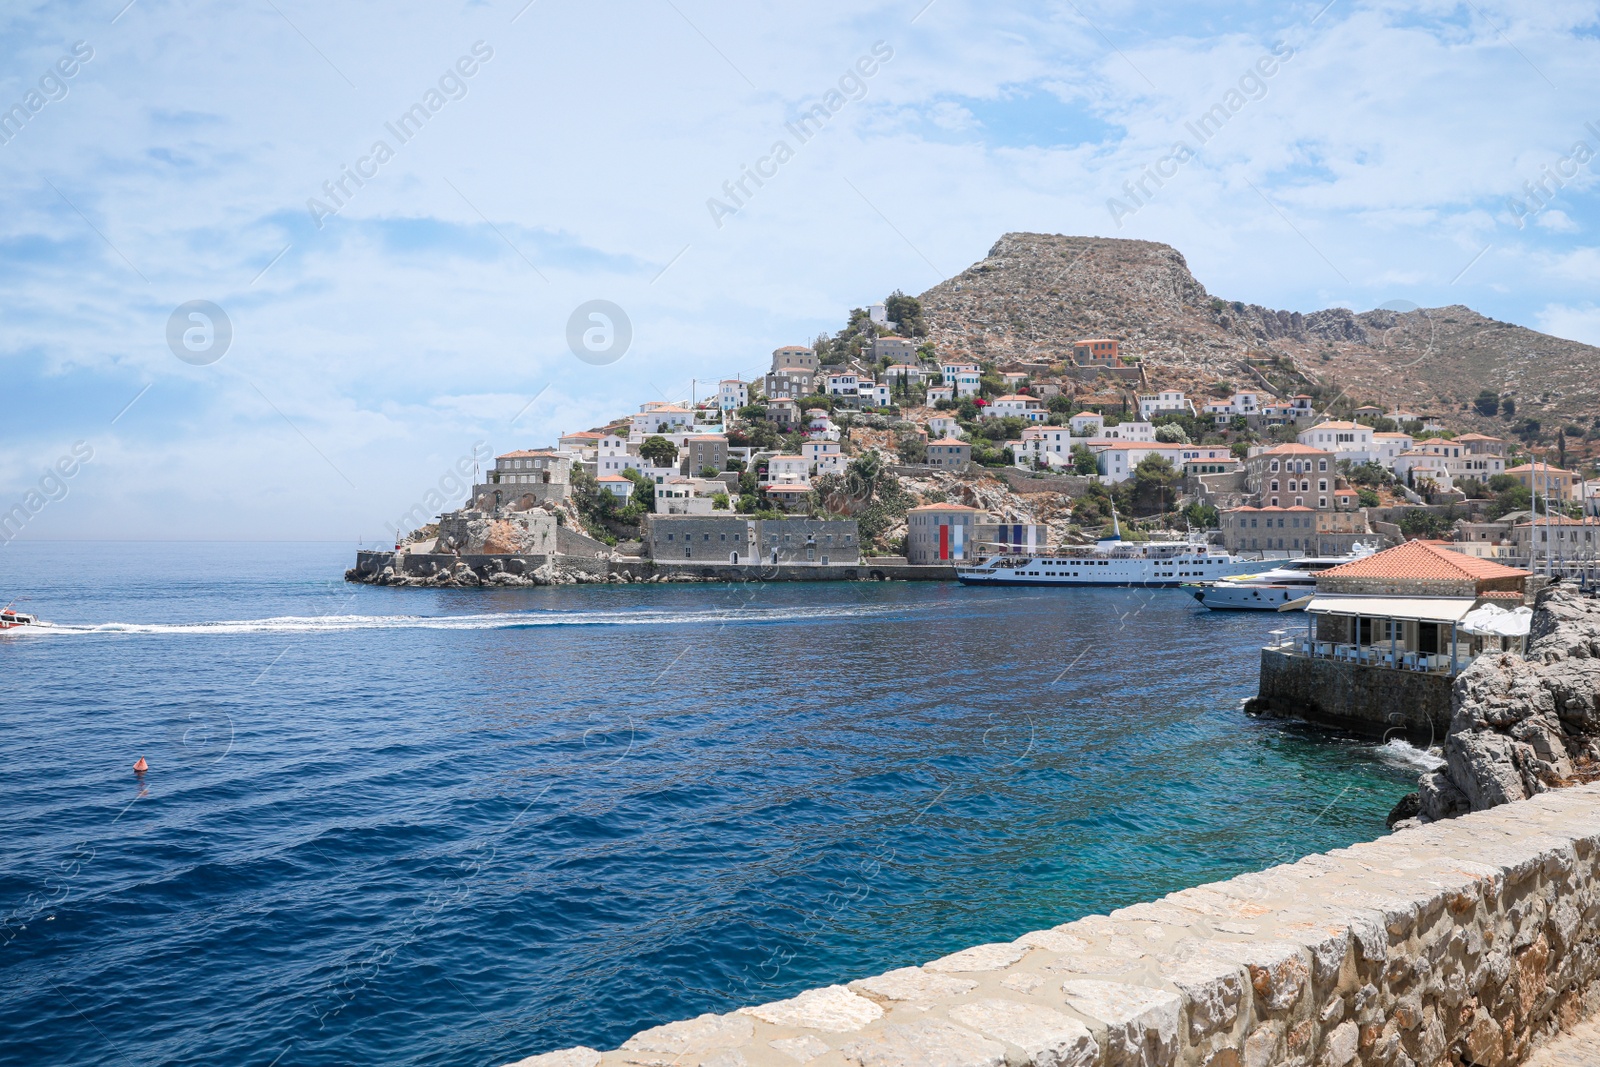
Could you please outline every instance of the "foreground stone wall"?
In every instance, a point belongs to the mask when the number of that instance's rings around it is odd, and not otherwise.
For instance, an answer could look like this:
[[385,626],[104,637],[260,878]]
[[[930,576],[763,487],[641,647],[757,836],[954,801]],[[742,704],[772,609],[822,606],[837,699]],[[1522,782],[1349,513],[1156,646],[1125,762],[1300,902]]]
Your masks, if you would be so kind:
[[1504,1067],[1521,1062],[1540,1043],[1600,1008],[1600,786],[1583,786],[1438,823],[1068,924],[770,1004],[669,1024],[639,1033],[610,1053],[580,1047],[524,1059],[518,1067],[724,1067],[807,1064],[813,1067],[1351,1067]]
[[1369,733],[1382,733],[1399,728],[1410,736],[1433,744],[1443,738],[1450,727],[1452,712],[1452,680],[1448,677],[1324,659],[1317,659],[1265,647],[1261,653],[1259,694],[1246,707],[1252,713],[1295,717]]

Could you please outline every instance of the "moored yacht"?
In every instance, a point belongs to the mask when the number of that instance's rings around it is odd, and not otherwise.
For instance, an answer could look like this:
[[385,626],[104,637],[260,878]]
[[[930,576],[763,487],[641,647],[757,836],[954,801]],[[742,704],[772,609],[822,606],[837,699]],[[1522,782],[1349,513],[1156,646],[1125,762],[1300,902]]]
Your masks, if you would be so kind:
[[1305,557],[1281,560],[1268,569],[1197,583],[1192,595],[1204,606],[1213,610],[1255,610],[1278,611],[1298,600],[1303,600],[1315,592],[1317,575],[1324,570],[1372,555],[1376,550],[1371,546],[1357,542],[1349,554],[1339,557]]
[[1066,546],[1035,554],[994,554],[973,565],[956,567],[956,579],[967,585],[1133,585],[1174,587],[1204,579],[1215,579],[1261,567],[1260,561],[1241,559],[1198,540],[1125,542],[1120,536],[1120,525],[1113,511],[1113,533],[1088,546]]

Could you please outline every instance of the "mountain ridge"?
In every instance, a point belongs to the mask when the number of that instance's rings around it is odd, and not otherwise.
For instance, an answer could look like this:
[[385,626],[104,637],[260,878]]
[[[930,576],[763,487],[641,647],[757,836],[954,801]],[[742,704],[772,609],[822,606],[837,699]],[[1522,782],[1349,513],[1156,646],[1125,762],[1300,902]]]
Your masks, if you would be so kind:
[[1199,398],[1222,381],[1244,388],[1262,385],[1259,368],[1270,367],[1268,379],[1284,390],[1308,381],[1317,393],[1446,415],[1475,429],[1505,431],[1505,421],[1478,415],[1472,401],[1486,388],[1515,400],[1517,418],[1534,417],[1550,432],[1559,424],[1580,423],[1587,429],[1600,413],[1600,348],[1485,317],[1467,306],[1359,311],[1335,307],[1302,314],[1216,297],[1192,274],[1182,253],[1168,244],[1147,241],[1016,232],[1001,236],[982,260],[920,295],[929,334],[942,353],[1004,363],[1064,361],[1078,337],[1116,337],[1124,355],[1141,357],[1152,385],[1184,389]]

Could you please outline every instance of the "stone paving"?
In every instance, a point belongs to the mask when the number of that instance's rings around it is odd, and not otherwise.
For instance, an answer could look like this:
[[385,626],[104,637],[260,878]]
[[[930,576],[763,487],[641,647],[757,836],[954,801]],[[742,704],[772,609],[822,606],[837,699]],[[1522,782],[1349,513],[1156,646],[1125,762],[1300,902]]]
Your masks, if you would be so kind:
[[724,1014],[708,1014],[642,1031],[611,1052],[578,1047],[522,1060],[521,1067],[1176,1067],[1515,1067],[1542,1044],[1540,1067],[1592,1067],[1596,1041],[1579,1023],[1600,1013],[1600,787],[1583,785],[1371,841],[994,944],[976,946],[930,962]]

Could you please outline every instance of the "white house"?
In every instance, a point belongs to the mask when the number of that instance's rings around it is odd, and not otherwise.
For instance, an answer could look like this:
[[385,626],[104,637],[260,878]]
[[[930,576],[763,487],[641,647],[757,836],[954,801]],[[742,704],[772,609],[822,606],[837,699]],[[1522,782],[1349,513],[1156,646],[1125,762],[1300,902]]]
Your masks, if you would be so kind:
[[1013,449],[1014,465],[1025,469],[1037,465],[1057,467],[1070,465],[1073,461],[1071,453],[1074,442],[1069,428],[1050,426],[1030,426],[1023,429],[1020,441],[1006,443]]
[[813,468],[823,456],[831,454],[841,454],[841,447],[837,441],[823,440],[809,440],[801,445],[801,455],[807,460],[808,468]]
[[1301,444],[1334,453],[1337,459],[1360,463],[1376,460],[1379,454],[1374,442],[1374,431],[1372,427],[1359,423],[1345,421],[1329,420],[1317,424],[1299,433],[1296,438]]
[[891,392],[890,384],[876,383],[869,380],[862,380],[857,382],[857,395],[861,403],[870,407],[886,407],[892,405]]
[[1104,426],[1104,415],[1088,412],[1084,412],[1072,416],[1068,421],[1071,432],[1074,436],[1094,438],[1101,436]]
[[827,374],[825,389],[828,397],[853,397],[857,395],[859,379],[857,374],[850,372],[842,372]]
[[983,410],[982,415],[986,418],[1005,417],[1009,416],[1022,418],[1035,422],[1044,422],[1047,416],[1043,402],[1036,397],[1014,394],[994,398]]
[[718,405],[724,412],[735,411],[749,404],[749,384],[737,379],[729,379],[719,382]]
[[693,414],[689,409],[675,405],[653,403],[645,406],[649,408],[630,417],[630,442],[639,443],[649,436],[688,431],[694,424]]
[[943,401],[954,400],[955,387],[947,385],[929,386],[926,395],[927,403],[931,405]]
[[978,365],[967,363],[948,363],[941,366],[943,383],[948,386],[953,386],[958,397],[974,396],[979,392],[981,369]]
[[[704,480],[689,477],[673,476],[656,486],[653,511],[657,514],[680,515],[710,515],[714,508],[714,502],[710,493],[701,492],[706,486]],[[718,491],[725,491],[726,487],[717,481]]]
[[1411,435],[1401,432],[1374,432],[1372,436],[1374,450],[1377,454],[1375,461],[1381,465],[1392,470],[1395,459],[1401,454],[1412,449],[1415,445]]
[[624,476],[616,474],[604,474],[597,479],[600,488],[618,499],[619,503],[627,503],[635,489],[635,483],[630,479]]
[[1110,440],[1126,442],[1155,442],[1155,429],[1152,423],[1142,421],[1126,421],[1116,425],[1104,426],[1095,437],[1101,440]]
[[1152,454],[1163,456],[1178,470],[1182,471],[1188,462],[1202,460],[1219,461],[1232,459],[1230,447],[1224,445],[1208,446],[1146,442],[1108,442],[1099,444],[1091,443],[1090,447],[1096,449],[1096,458],[1101,480],[1110,483],[1125,481],[1132,477],[1139,463]]
[[1180,391],[1163,391],[1156,394],[1142,395],[1138,397],[1140,419],[1148,421],[1158,414],[1179,413],[1196,414],[1193,403]]
[[928,433],[932,437],[960,437],[961,433],[958,422],[954,417],[941,415],[929,418],[927,422]]
[[1414,489],[1420,488],[1424,480],[1431,481],[1440,490],[1453,489],[1453,480],[1445,459],[1435,452],[1420,448],[1414,448],[1400,454],[1394,461],[1394,473],[1398,479]]
[[809,484],[811,461],[804,456],[786,455],[775,455],[768,459],[768,474],[764,486],[805,486]]
[[919,364],[913,363],[896,363],[885,368],[882,372],[883,379],[892,384],[898,384],[902,381],[909,385],[920,385],[926,378],[930,376],[929,371]]
[[1261,408],[1260,397],[1257,392],[1236,392],[1225,401],[1208,402],[1203,408],[1204,413],[1211,415],[1215,424],[1221,425],[1230,422],[1234,417],[1259,415]]

